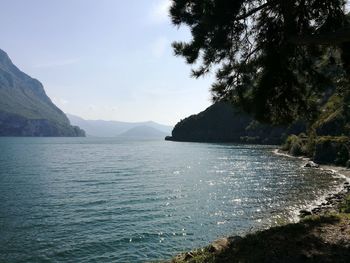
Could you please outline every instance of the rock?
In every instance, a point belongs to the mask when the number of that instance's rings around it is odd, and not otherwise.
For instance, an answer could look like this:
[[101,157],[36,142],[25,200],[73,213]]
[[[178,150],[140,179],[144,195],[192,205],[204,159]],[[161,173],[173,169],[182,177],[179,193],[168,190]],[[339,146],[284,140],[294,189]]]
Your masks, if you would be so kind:
[[318,207],[313,209],[312,210],[311,212],[315,214],[320,213],[321,212],[321,208]]
[[309,211],[305,210],[302,210],[298,213],[300,213],[300,217],[305,217],[313,214]]
[[341,200],[342,198],[342,196],[340,195],[336,195],[333,197],[337,200]]
[[78,127],[70,125],[68,121],[65,124],[64,122],[60,123],[56,121],[47,119],[29,119],[19,115],[0,111],[0,136],[25,136],[32,137],[30,136],[43,137],[53,137],[51,136],[59,137],[63,136],[70,137],[85,136],[85,132]]
[[319,168],[319,165],[313,162],[314,161],[310,161],[306,163],[304,167],[313,168]]
[[220,252],[228,248],[231,242],[231,238],[222,238],[213,242],[210,246],[209,251],[215,253]]

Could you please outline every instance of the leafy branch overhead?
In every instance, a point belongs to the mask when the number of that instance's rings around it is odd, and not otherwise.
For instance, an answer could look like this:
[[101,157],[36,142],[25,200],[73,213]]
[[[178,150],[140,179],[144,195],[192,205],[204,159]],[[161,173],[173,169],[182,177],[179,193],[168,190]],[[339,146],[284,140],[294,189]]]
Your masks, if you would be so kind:
[[184,57],[188,63],[197,66],[192,72],[194,77],[202,76],[216,68],[216,80],[211,87],[214,101],[225,99],[240,105],[247,111],[253,113],[260,121],[279,123],[283,122],[287,123],[301,117],[311,119],[319,104],[324,92],[332,86],[341,86],[342,91],[347,84],[340,85],[340,79],[349,79],[350,67],[350,24],[345,11],[346,1],[341,0],[199,0],[173,0],[170,12],[173,24],[177,26],[186,25],[191,29],[192,39],[188,42],[179,42],[173,43],[175,54]]

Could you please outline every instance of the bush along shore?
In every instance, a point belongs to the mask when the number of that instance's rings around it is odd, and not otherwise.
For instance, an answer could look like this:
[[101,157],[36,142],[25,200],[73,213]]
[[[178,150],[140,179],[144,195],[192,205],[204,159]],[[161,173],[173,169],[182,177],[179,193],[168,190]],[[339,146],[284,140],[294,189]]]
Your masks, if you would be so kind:
[[215,241],[209,246],[180,254],[165,262],[178,263],[182,263],[187,262],[191,263],[230,262],[345,262],[350,262],[350,170],[341,166],[334,166],[320,165],[304,157],[295,157],[291,155],[286,151],[276,150],[276,154],[285,155],[294,158],[301,158],[305,162],[305,166],[311,169],[322,169],[330,171],[344,177],[349,178],[341,187],[339,192],[329,195],[318,205],[308,210],[300,210],[300,222],[287,224],[248,234],[245,236],[232,236],[223,238]]

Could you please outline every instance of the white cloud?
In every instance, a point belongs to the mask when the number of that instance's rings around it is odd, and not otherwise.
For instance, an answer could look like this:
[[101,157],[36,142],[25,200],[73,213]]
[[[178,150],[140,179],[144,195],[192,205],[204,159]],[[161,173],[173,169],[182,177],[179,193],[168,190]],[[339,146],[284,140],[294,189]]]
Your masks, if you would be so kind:
[[169,11],[171,4],[171,0],[158,0],[153,6],[152,10],[151,11],[151,19],[153,22],[160,23],[165,22],[169,20]]
[[163,56],[163,55],[170,46],[170,42],[167,38],[163,37],[158,37],[154,42],[152,46],[152,54],[157,58],[159,58]]

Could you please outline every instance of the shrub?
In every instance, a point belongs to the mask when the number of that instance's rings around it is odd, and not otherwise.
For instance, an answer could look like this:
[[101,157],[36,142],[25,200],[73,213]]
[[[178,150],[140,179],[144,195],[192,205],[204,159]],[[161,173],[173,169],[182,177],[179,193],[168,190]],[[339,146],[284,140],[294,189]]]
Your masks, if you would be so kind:
[[300,156],[305,154],[305,148],[307,137],[303,134],[299,135],[301,136],[292,135],[288,136],[288,137],[285,143],[281,148],[283,150],[288,151],[291,155],[296,156]]
[[340,208],[340,212],[346,213],[350,213],[350,195],[348,195],[344,202],[341,204]]
[[299,156],[303,155],[303,151],[302,148],[303,148],[300,142],[301,141],[297,141],[293,142],[289,151],[290,154],[294,156]]
[[288,136],[284,144],[282,145],[281,149],[285,151],[289,151],[291,148],[292,143],[296,140],[297,140],[297,136],[295,135],[291,135],[289,136]]
[[341,165],[345,166],[349,159],[349,138],[343,136],[339,137],[323,136],[324,137],[319,137],[316,141],[315,151],[314,156],[314,161],[321,164],[332,164]]

